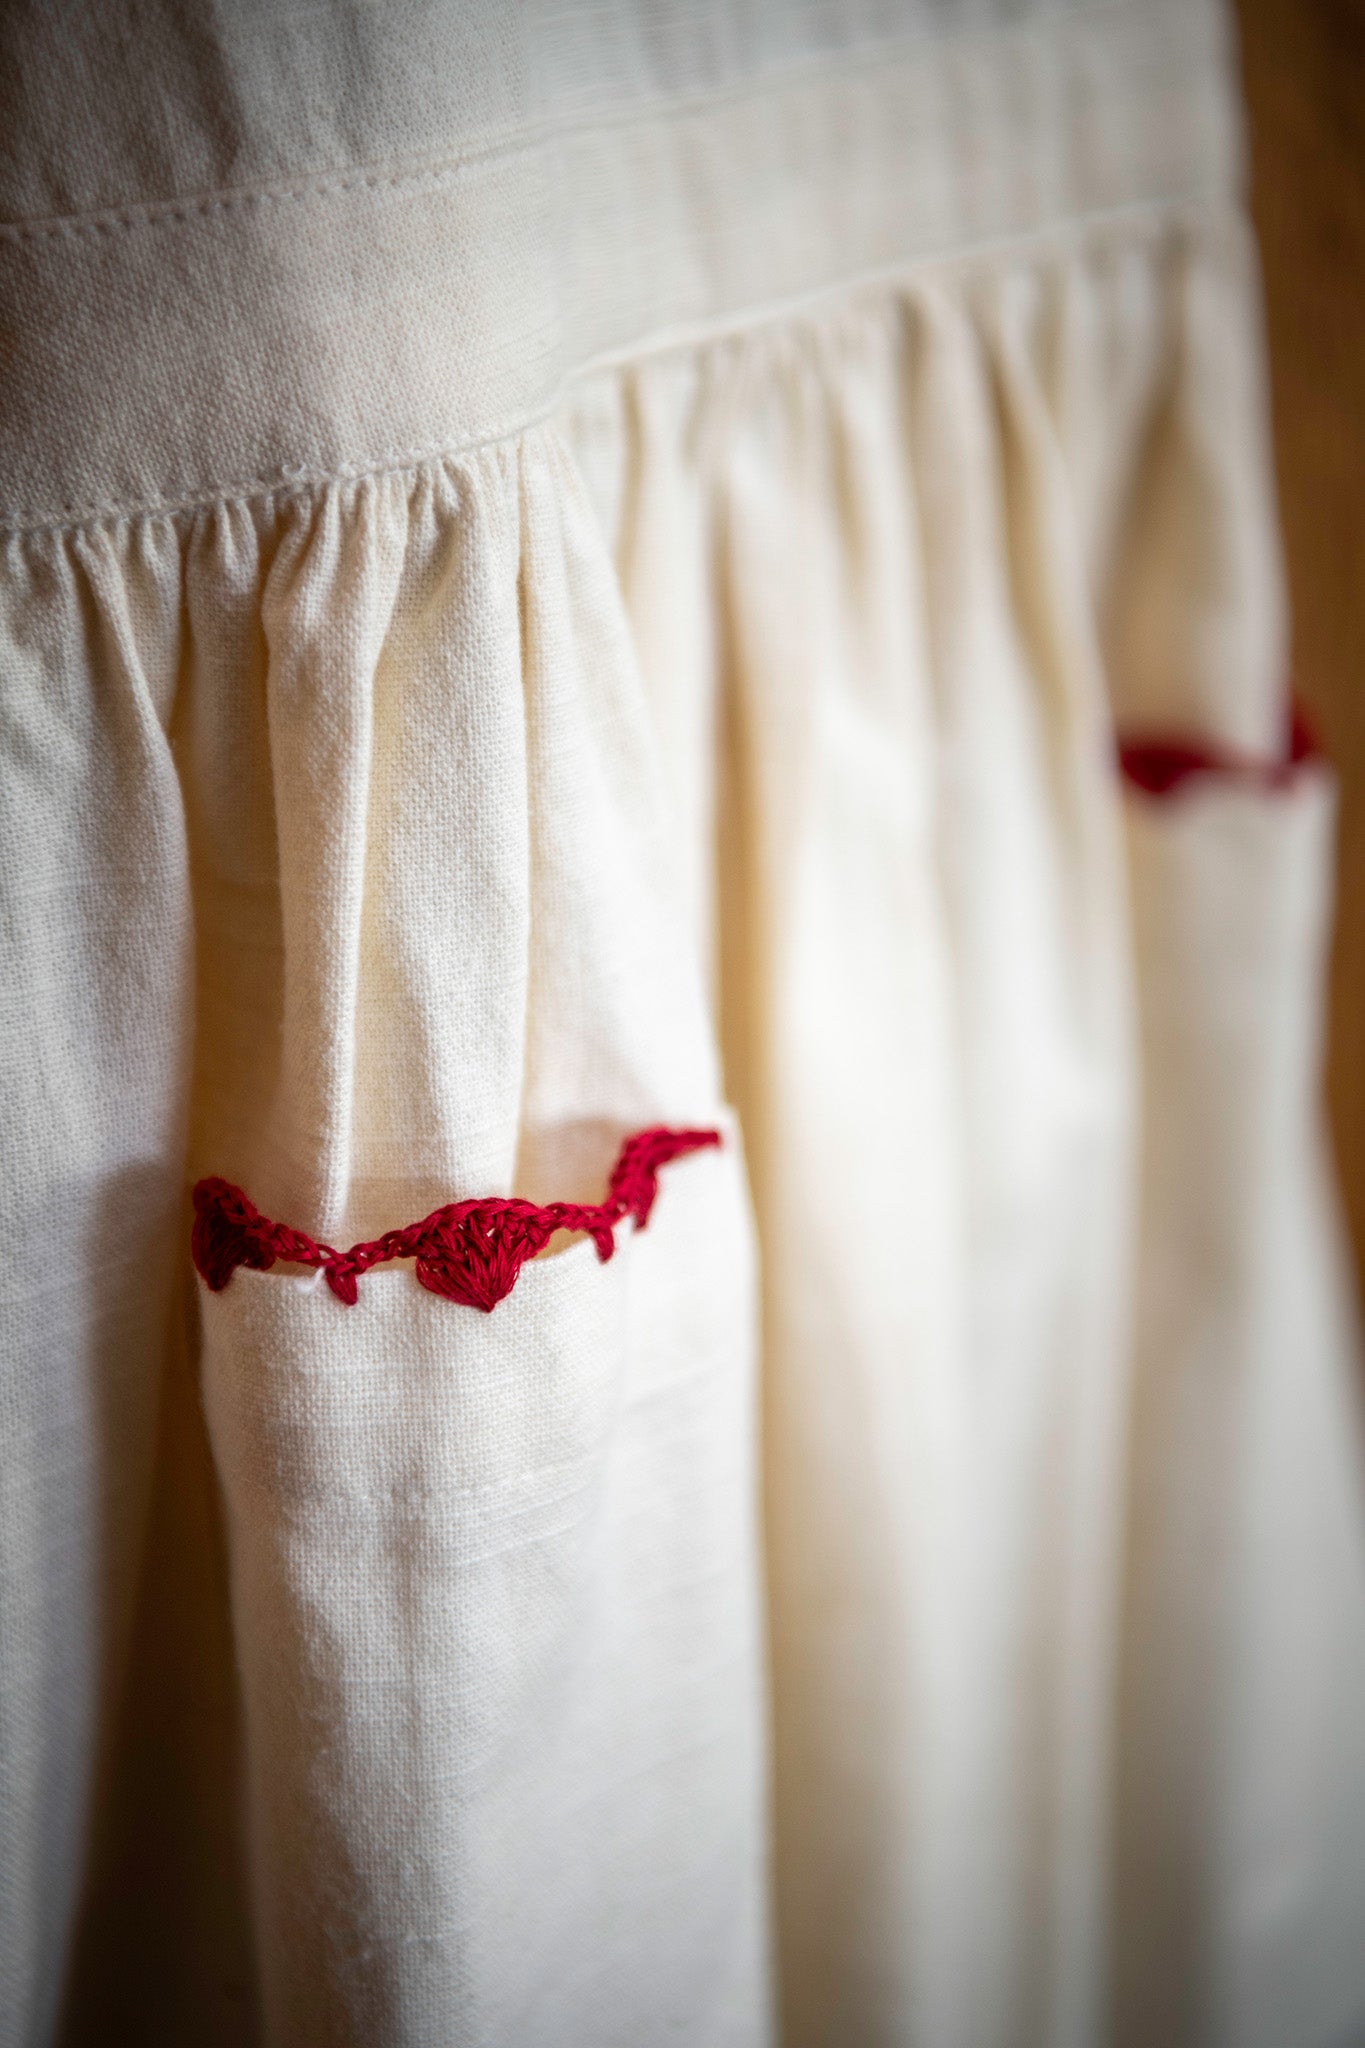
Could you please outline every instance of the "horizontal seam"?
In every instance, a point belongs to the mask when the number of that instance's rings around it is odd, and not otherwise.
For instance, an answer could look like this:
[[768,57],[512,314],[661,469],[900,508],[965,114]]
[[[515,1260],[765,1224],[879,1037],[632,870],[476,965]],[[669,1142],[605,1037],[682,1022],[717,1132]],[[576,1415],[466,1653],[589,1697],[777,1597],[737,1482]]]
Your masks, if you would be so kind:
[[369,191],[441,185],[502,156],[512,158],[522,150],[505,145],[428,165],[388,171],[372,167],[326,179],[286,186],[227,190],[190,199],[149,202],[136,207],[27,223],[0,223],[0,243],[15,245],[47,241],[106,238],[147,228],[187,225],[214,215]]
[[438,185],[486,165],[527,155],[545,143],[568,142],[597,133],[685,121],[712,108],[725,109],[800,88],[807,83],[853,79],[928,51],[952,53],[971,43],[1003,42],[1023,31],[1031,37],[1124,14],[1117,0],[1100,0],[1100,4],[1075,9],[1057,5],[1033,21],[986,28],[968,28],[952,38],[925,34],[881,43],[838,62],[822,55],[727,92],[696,93],[574,123],[545,122],[518,131],[515,136],[432,163],[370,164],[337,174],[270,186],[221,189],[189,198],[152,201],[30,221],[0,222],[0,242],[15,246],[47,240],[97,239],[162,225],[180,226],[217,214],[361,192]]
[[97,502],[35,517],[0,509],[0,540],[49,533],[69,533],[99,521],[182,516],[229,504],[246,505],[299,496],[331,486],[420,470],[496,447],[544,424],[561,407],[572,387],[597,375],[810,315],[844,296],[879,287],[889,291],[910,286],[926,273],[949,273],[970,268],[995,255],[1013,251],[1044,250],[1119,228],[1148,225],[1151,230],[1194,225],[1198,217],[1242,219],[1234,199],[1187,193],[1064,217],[1035,227],[897,259],[756,305],[663,330],[638,342],[592,355],[557,379],[546,399],[532,410],[463,440],[443,441],[423,448],[387,452],[353,463],[320,470],[301,468],[266,477],[213,485],[184,498]]
[[302,469],[280,472],[274,477],[207,487],[203,492],[177,500],[153,499],[105,502],[64,508],[63,513],[34,520],[12,519],[0,509],[0,537],[71,531],[105,519],[172,517],[207,510],[226,504],[251,504],[298,496],[336,484],[363,481],[370,478],[419,470],[499,445],[542,423],[557,408],[563,379],[547,402],[527,415],[463,441],[448,441],[413,450],[391,451],[363,461],[322,470]]
[[596,374],[624,369],[673,353],[762,331],[766,327],[813,318],[839,301],[876,291],[893,294],[934,278],[972,271],[998,256],[1065,251],[1069,245],[1093,240],[1098,247],[1110,232],[1121,229],[1144,230],[1154,238],[1177,229],[1194,230],[1200,221],[1242,220],[1240,209],[1233,203],[1185,191],[1055,218],[1039,225],[924,250],[911,257],[876,264],[821,285],[789,293],[756,307],[665,328],[637,343],[601,352],[577,368],[564,383],[584,382]]

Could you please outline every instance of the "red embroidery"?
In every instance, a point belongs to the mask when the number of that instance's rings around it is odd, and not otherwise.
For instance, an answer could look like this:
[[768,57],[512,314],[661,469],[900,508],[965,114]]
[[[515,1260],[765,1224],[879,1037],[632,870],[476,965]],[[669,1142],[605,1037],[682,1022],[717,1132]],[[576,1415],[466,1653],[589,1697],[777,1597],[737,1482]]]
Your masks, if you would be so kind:
[[334,1294],[348,1306],[357,1302],[359,1278],[374,1265],[412,1257],[420,1284],[446,1299],[489,1311],[513,1289],[523,1263],[537,1255],[558,1230],[590,1234],[602,1262],[614,1255],[614,1225],[629,1215],[642,1230],[648,1222],[658,1191],[658,1170],[678,1157],[722,1143],[717,1130],[673,1130],[655,1126],[625,1140],[610,1177],[606,1199],[598,1205],[556,1203],[542,1207],[518,1199],[475,1199],[443,1206],[419,1222],[341,1251],[261,1215],[242,1190],[219,1178],[202,1179],[193,1190],[192,1256],[196,1267],[211,1291],[224,1289],[238,1265],[264,1271],[280,1260],[322,1269]]
[[1119,764],[1123,777],[1133,786],[1154,797],[1167,797],[1196,777],[1215,776],[1270,790],[1282,789],[1291,782],[1297,770],[1307,762],[1321,758],[1321,749],[1303,710],[1297,704],[1293,707],[1286,751],[1278,760],[1260,760],[1196,742],[1167,739],[1132,739],[1119,743]]

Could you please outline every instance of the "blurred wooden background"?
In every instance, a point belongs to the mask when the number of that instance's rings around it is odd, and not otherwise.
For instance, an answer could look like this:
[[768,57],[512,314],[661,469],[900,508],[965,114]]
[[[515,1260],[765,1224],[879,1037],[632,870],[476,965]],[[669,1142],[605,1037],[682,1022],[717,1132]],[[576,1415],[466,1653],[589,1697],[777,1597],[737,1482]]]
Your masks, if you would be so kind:
[[1295,680],[1337,769],[1341,789],[1337,921],[1332,973],[1328,1095],[1338,1160],[1360,1272],[1365,1275],[1365,0],[1238,0],[1251,145],[1252,201],[1264,270],[1277,463],[1292,604]]

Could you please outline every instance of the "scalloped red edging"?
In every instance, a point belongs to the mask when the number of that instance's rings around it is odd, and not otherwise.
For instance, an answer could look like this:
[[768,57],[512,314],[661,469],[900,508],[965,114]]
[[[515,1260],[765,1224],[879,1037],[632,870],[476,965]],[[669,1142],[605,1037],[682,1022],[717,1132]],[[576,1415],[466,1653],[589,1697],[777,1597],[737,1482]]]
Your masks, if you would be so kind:
[[1119,768],[1125,781],[1150,797],[1169,797],[1197,778],[1214,777],[1267,790],[1284,789],[1303,765],[1323,758],[1319,741],[1301,705],[1293,704],[1285,751],[1279,759],[1261,760],[1196,741],[1159,736],[1121,740],[1118,749]]
[[222,1291],[239,1265],[264,1272],[280,1260],[322,1269],[333,1293],[348,1307],[357,1303],[359,1278],[373,1266],[410,1257],[416,1261],[416,1277],[426,1289],[446,1299],[489,1312],[514,1288],[522,1266],[542,1250],[558,1230],[591,1235],[603,1263],[614,1255],[616,1224],[630,1215],[641,1230],[647,1225],[657,1195],[659,1169],[677,1158],[722,1143],[718,1130],[676,1130],[653,1126],[623,1142],[601,1205],[558,1203],[541,1206],[517,1199],[481,1198],[445,1205],[418,1222],[342,1251],[262,1215],[241,1189],[220,1178],[203,1178],[193,1189],[194,1222],[191,1245],[194,1265],[211,1291]]

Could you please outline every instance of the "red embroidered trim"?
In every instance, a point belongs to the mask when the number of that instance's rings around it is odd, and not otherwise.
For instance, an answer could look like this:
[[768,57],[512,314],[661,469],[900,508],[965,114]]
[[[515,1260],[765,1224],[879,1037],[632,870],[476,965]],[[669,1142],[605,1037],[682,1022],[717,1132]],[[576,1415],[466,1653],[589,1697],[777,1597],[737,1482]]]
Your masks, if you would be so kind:
[[224,1289],[237,1266],[266,1271],[280,1260],[322,1269],[333,1293],[348,1306],[357,1302],[359,1278],[372,1266],[404,1258],[416,1259],[416,1277],[425,1288],[447,1299],[490,1312],[514,1287],[522,1265],[541,1251],[558,1230],[590,1234],[603,1263],[614,1255],[614,1226],[629,1214],[641,1230],[646,1226],[658,1193],[658,1171],[675,1158],[722,1143],[717,1130],[674,1130],[655,1126],[625,1140],[610,1177],[606,1199],[599,1205],[556,1203],[542,1207],[519,1199],[475,1199],[444,1206],[417,1223],[341,1251],[261,1215],[242,1190],[217,1177],[201,1180],[193,1190],[192,1256],[197,1269],[211,1291]]
[[1270,790],[1284,789],[1304,763],[1323,758],[1320,746],[1301,706],[1293,705],[1286,751],[1279,760],[1260,760],[1196,742],[1167,739],[1132,739],[1121,742],[1118,749],[1119,767],[1126,782],[1155,798],[1170,796],[1195,778],[1215,776]]

